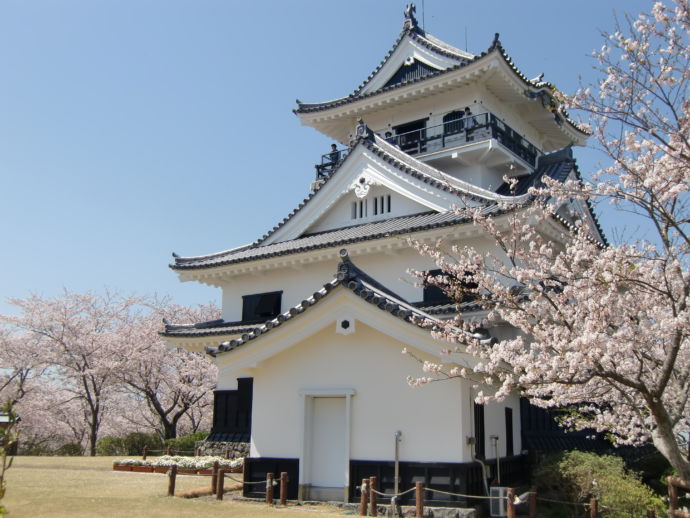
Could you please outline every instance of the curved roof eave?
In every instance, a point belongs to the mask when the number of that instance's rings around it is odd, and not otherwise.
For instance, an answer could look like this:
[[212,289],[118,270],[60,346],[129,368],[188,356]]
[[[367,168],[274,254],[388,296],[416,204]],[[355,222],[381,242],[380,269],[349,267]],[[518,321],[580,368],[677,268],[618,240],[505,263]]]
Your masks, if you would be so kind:
[[[400,43],[405,33],[404,31],[396,44],[379,66],[365,82],[352,93],[344,97],[324,102],[306,103],[297,100],[297,108],[292,111],[297,115],[327,111],[349,104],[381,95],[406,86],[432,80],[440,76],[452,73],[488,59],[496,54],[502,58],[514,75],[527,89],[525,95],[529,98],[535,98],[545,91],[551,100],[556,89],[552,83],[528,79],[517,67],[500,42],[499,33],[496,34],[490,48],[478,55],[468,58],[454,66],[446,69],[437,71],[416,79],[399,83],[370,92],[361,95],[362,89],[368,84],[376,73],[385,63]],[[576,122],[571,119],[565,111],[557,107],[554,113],[554,118],[557,125],[559,117],[578,134],[587,137],[591,134],[578,126]],[[527,95],[528,91],[536,96]]]

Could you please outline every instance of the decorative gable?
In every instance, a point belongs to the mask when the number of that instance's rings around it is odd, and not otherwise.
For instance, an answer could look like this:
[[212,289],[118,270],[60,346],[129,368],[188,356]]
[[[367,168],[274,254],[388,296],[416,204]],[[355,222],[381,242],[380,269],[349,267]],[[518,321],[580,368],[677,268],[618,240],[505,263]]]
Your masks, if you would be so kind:
[[438,69],[414,58],[409,58],[398,70],[384,86],[384,88],[408,81],[419,79],[438,71]]

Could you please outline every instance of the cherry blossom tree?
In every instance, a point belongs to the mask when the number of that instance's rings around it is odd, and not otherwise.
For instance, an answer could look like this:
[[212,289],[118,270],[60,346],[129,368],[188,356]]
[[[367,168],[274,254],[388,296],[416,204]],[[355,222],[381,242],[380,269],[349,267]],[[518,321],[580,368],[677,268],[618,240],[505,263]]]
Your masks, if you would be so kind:
[[[423,253],[432,257],[446,274],[427,278],[457,300],[471,294],[488,310],[487,322],[470,322],[459,319],[433,331],[437,336],[453,343],[446,364],[424,362],[424,376],[409,380],[414,386],[449,377],[479,375],[493,388],[479,393],[479,400],[499,399],[517,391],[542,407],[579,409],[566,420],[569,425],[609,432],[620,444],[639,444],[650,440],[685,481],[690,479],[690,463],[687,452],[687,434],[690,427],[690,273],[688,269],[690,258],[690,117],[690,8],[687,0],[677,0],[670,6],[657,2],[650,13],[623,20],[595,55],[601,75],[597,85],[560,99],[563,105],[588,117],[594,139],[611,164],[587,179],[575,179],[562,183],[547,180],[532,192],[531,203],[520,206],[503,205],[504,213],[492,216],[484,209],[457,209],[482,227],[495,252],[488,254],[475,248],[417,245]],[[633,214],[646,234],[612,246],[599,240],[586,212],[586,203],[608,202],[625,217]],[[518,338],[498,339],[490,347],[468,339],[465,330],[505,322],[520,330]],[[561,217],[568,206],[584,209],[568,226]],[[472,365],[462,362],[460,352],[469,352],[480,361]]]
[[50,299],[32,295],[25,299],[9,299],[20,311],[19,316],[1,316],[0,321],[21,331],[29,341],[40,341],[44,349],[45,361],[50,367],[52,374],[60,378],[60,387],[67,396],[63,398],[63,403],[73,402],[80,421],[86,423],[89,454],[94,455],[101,425],[108,412],[109,398],[115,394],[117,381],[116,373],[121,366],[119,351],[122,337],[137,316],[137,305],[141,300],[131,297],[125,297],[107,292],[103,294],[77,294],[66,291],[62,296]]
[[135,325],[128,330],[124,346],[120,351],[125,368],[119,371],[118,377],[128,389],[132,398],[140,398],[149,412],[141,412],[138,416],[165,439],[177,437],[178,425],[185,424],[187,428],[198,429],[201,415],[210,416],[213,402],[212,392],[217,382],[217,369],[205,355],[167,347],[159,334],[163,319],[179,322],[199,322],[218,318],[220,312],[214,305],[202,305],[195,308],[185,308],[171,304],[167,299],[150,301],[150,312],[136,321]]

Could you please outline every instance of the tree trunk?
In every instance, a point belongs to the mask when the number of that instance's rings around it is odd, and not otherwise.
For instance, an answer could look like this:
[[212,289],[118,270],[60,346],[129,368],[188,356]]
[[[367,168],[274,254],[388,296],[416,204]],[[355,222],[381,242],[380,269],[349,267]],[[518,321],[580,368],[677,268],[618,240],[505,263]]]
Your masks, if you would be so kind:
[[690,461],[686,459],[679,447],[675,439],[675,435],[673,431],[668,414],[662,404],[656,400],[648,403],[653,414],[657,427],[652,435],[652,440],[654,445],[661,454],[668,460],[671,465],[678,473],[680,478],[686,481],[690,481]]

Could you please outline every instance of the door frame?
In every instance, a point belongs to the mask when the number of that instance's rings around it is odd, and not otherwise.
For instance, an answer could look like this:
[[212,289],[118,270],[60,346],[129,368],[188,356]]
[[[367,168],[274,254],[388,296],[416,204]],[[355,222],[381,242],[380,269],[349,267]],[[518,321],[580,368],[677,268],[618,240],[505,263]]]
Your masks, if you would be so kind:
[[301,422],[301,433],[302,441],[300,449],[299,462],[299,483],[300,489],[311,484],[311,475],[310,471],[311,463],[309,446],[311,439],[312,428],[311,424],[312,418],[313,399],[317,397],[345,397],[345,463],[346,469],[344,475],[345,498],[346,498],[350,483],[349,476],[349,466],[351,447],[351,399],[356,393],[355,388],[308,388],[299,390],[302,401],[301,408],[302,415]]

